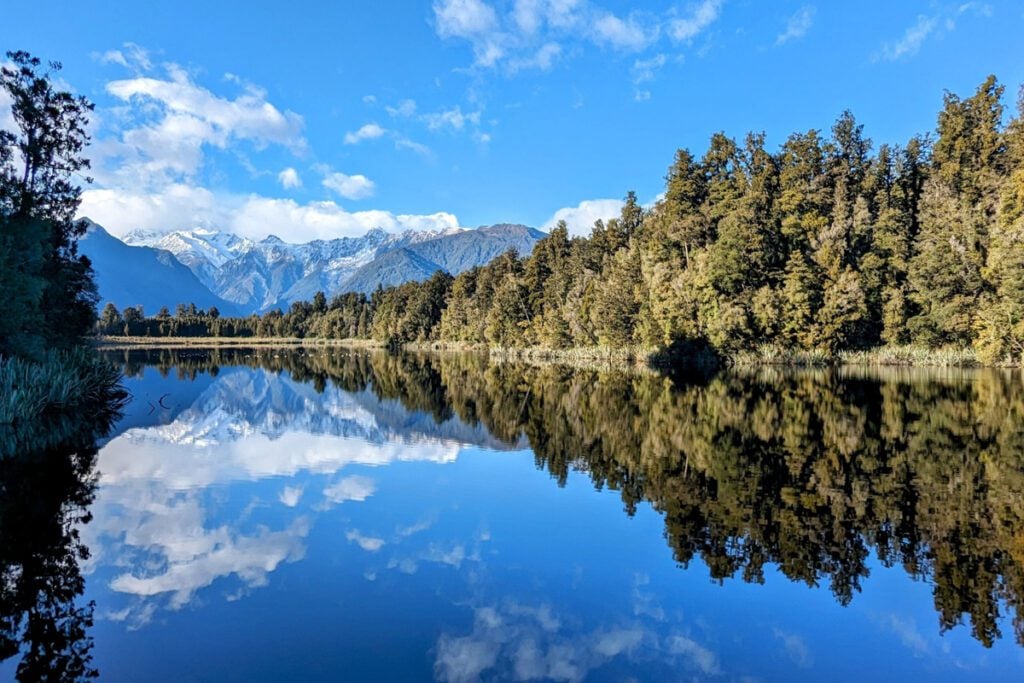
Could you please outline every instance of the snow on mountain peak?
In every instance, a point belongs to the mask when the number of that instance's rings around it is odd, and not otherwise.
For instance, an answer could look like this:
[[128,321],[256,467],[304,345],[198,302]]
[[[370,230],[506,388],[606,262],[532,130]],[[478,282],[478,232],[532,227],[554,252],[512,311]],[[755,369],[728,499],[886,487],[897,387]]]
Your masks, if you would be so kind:
[[125,234],[121,239],[126,244],[133,246],[152,246],[169,233],[161,231],[142,229],[135,229]]
[[[455,273],[473,265],[480,265],[511,245],[524,253],[529,252],[536,235],[509,234],[502,244],[502,230],[512,226],[496,226],[497,231],[486,232],[487,243],[474,239],[475,230],[456,227],[433,230],[406,230],[394,233],[375,226],[359,237],[340,237],[295,244],[270,234],[258,241],[206,227],[198,227],[170,232],[134,229],[121,239],[128,245],[152,247],[169,252],[192,272],[204,286],[219,297],[249,310],[262,311],[294,301],[311,299],[318,290],[333,295],[354,286],[350,280],[378,259],[395,250],[411,248],[425,258],[423,272],[439,268]],[[368,270],[360,279],[361,287],[376,277]],[[396,282],[403,281],[401,273],[388,275]]]

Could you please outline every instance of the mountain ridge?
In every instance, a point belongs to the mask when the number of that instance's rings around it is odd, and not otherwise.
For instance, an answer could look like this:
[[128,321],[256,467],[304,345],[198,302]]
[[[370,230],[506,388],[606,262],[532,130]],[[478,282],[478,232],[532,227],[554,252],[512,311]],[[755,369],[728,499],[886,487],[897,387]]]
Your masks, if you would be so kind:
[[[119,307],[141,303],[149,310],[158,301],[156,308],[192,302],[203,308],[215,305],[224,313],[242,314],[259,313],[311,299],[318,290],[330,296],[351,291],[370,293],[380,286],[387,287],[415,280],[424,280],[440,269],[455,274],[484,263],[512,248],[525,255],[545,233],[523,225],[506,223],[476,228],[450,228],[442,230],[393,233],[374,227],[361,236],[289,243],[272,234],[258,241],[229,233],[200,227],[175,231],[134,230],[118,239],[90,220],[90,230],[96,228],[126,248],[144,250],[127,252],[101,239],[83,243],[83,253],[94,260],[104,303],[111,300]],[[110,271],[135,265],[119,265],[118,261],[134,257],[147,262],[149,267],[137,269],[141,278],[138,283]],[[168,257],[187,270],[191,278],[167,263]],[[153,261],[163,258],[163,267],[157,268]],[[108,252],[117,252],[121,257],[112,259]],[[145,294],[135,291],[144,284]],[[163,286],[153,280],[163,278]]]
[[[205,310],[215,305],[224,315],[233,315],[241,312],[236,305],[217,296],[206,288],[186,265],[181,263],[170,251],[149,247],[128,245],[106,231],[103,227],[90,221],[86,233],[79,243],[79,251],[88,257],[92,263],[100,299],[98,305],[101,310],[107,303],[113,303],[120,309],[131,306],[142,306],[145,312],[154,315],[163,305],[173,312],[177,303],[194,303]],[[180,300],[172,301],[167,299],[167,280],[175,281]]]

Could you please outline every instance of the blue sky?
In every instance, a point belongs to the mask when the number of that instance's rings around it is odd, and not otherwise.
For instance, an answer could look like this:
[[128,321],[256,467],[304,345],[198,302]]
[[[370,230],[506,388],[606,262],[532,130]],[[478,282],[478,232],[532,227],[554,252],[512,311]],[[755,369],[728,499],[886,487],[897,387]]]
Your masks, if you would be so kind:
[[898,142],[932,129],[944,89],[967,94],[991,72],[1006,85],[1009,106],[1024,78],[1024,9],[1019,2],[764,2],[725,0],[630,3],[605,0],[438,0],[434,2],[177,2],[19,2],[5,8],[0,46],[63,61],[65,82],[97,103],[92,154],[96,182],[85,194],[83,211],[119,235],[132,228],[177,229],[200,225],[260,237],[271,232],[291,241],[359,234],[377,224],[389,230],[514,222],[543,226],[562,216],[580,233],[632,188],[645,202],[656,198],[676,147],[702,152],[710,135],[719,129],[739,138],[748,130],[764,130],[773,148],[795,130],[827,129],[843,109],[851,108],[875,142]]

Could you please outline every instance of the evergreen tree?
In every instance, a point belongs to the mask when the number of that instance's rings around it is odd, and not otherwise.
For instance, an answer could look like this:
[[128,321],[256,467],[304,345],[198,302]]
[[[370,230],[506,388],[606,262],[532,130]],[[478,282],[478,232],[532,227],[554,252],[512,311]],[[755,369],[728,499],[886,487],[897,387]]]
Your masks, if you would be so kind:
[[11,100],[11,111],[17,130],[0,132],[0,289],[5,295],[6,314],[0,319],[0,355],[19,354],[37,356],[46,348],[73,346],[95,323],[96,290],[89,261],[77,254],[76,241],[85,233],[86,223],[73,220],[80,201],[80,189],[74,180],[90,163],[81,155],[89,139],[86,133],[87,117],[93,106],[85,99],[54,88],[51,75],[62,67],[53,61],[44,72],[41,61],[25,52],[7,52],[10,65],[0,69],[0,86]]
[[801,348],[809,349],[814,347],[818,338],[816,323],[821,302],[820,278],[814,273],[805,256],[799,251],[794,251],[791,255],[786,267],[782,296],[782,310],[783,316],[782,331],[783,337],[788,344]]

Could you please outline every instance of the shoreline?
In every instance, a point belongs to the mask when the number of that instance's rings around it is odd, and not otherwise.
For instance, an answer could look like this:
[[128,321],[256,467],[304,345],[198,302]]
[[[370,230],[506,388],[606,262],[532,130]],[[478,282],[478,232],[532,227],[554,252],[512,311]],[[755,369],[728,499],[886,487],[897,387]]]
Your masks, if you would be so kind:
[[[487,353],[494,360],[604,367],[644,367],[662,369],[682,366],[771,367],[840,367],[844,366],[885,367],[1006,368],[1021,367],[1020,361],[991,364],[982,363],[973,349],[950,348],[930,349],[912,346],[887,346],[855,351],[842,351],[832,354],[820,351],[809,351],[764,347],[755,350],[738,352],[724,357],[715,357],[710,354],[675,355],[650,347],[626,347],[616,349],[598,346],[563,349],[540,347],[506,348],[477,343],[432,341],[428,342],[408,342],[401,345],[402,350],[414,352],[463,353]],[[107,349],[164,348],[269,347],[386,349],[388,344],[374,340],[360,339],[221,337],[100,337],[89,340],[93,347]]]
[[180,348],[239,347],[243,348],[260,347],[281,347],[285,346],[302,347],[310,346],[356,348],[384,348],[384,345],[373,340],[351,339],[245,337],[244,337],[93,337],[89,343],[95,348],[111,349],[154,348]]

